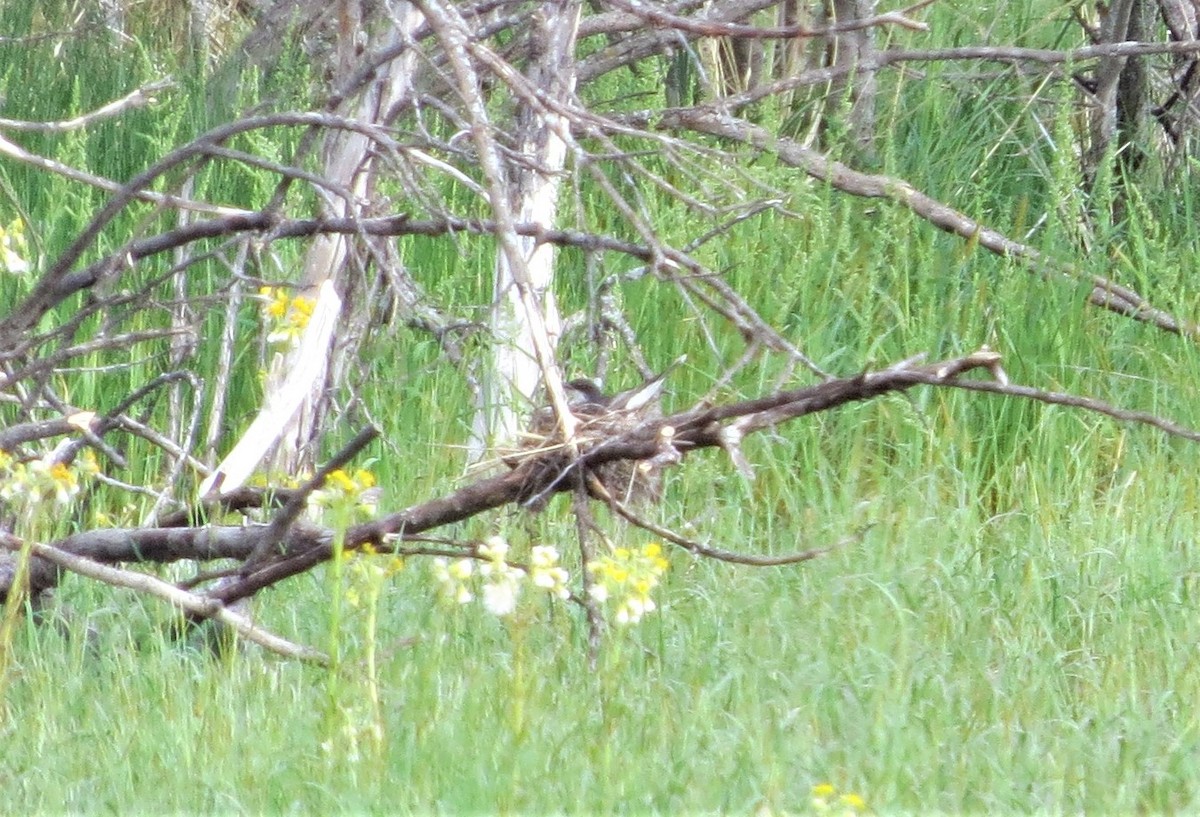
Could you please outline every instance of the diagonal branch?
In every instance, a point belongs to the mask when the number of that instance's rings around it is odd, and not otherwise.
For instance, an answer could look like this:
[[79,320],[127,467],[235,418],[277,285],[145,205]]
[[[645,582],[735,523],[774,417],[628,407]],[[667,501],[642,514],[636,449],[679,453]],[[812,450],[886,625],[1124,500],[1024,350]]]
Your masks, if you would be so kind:
[[246,618],[215,601],[181,589],[155,577],[102,564],[49,545],[34,543],[31,547],[32,554],[65,570],[117,587],[122,587],[155,596],[196,617],[211,619],[233,630],[243,638],[283,657],[300,660],[325,666],[329,663],[328,656],[314,649],[288,641],[254,624]]
[[588,489],[601,498],[618,515],[630,523],[694,554],[724,562],[758,567],[796,564],[822,556],[836,549],[860,540],[865,529],[846,539],[828,547],[811,549],[787,554],[766,556],[740,553],[710,546],[687,538],[638,515],[626,504],[616,499],[594,475],[589,474]]
[[938,228],[974,242],[998,255],[1016,260],[1041,276],[1051,275],[1074,281],[1090,281],[1093,288],[1087,299],[1092,304],[1155,326],[1162,330],[1194,338],[1200,337],[1200,326],[1176,317],[1156,307],[1135,291],[1104,277],[1091,275],[1048,257],[1038,249],[1014,240],[920,191],[904,180],[883,175],[862,173],[792,139],[781,137],[755,124],[711,109],[690,108],[667,111],[659,122],[659,128],[690,130],[744,143],[777,156],[782,161],[844,193],[867,198],[883,198],[905,207]]
[[[620,460],[663,462],[708,446],[729,449],[732,428],[738,435],[756,432],[806,415],[922,385],[982,391],[1099,413],[1121,421],[1151,425],[1170,435],[1200,442],[1200,432],[1148,413],[1122,409],[1095,399],[1046,391],[1006,383],[997,352],[983,349],[965,356],[923,365],[908,359],[885,369],[723,405],[697,407],[665,417],[647,420],[623,432],[578,437],[578,457],[564,445],[532,453],[508,473],[476,481],[452,493],[351,528],[346,534],[345,550],[355,550],[368,543],[386,550],[391,542],[476,516],[543,491],[550,493],[576,490],[583,476],[603,465]],[[55,542],[55,548],[98,562],[246,559],[266,539],[267,525],[239,527],[221,526],[90,531]],[[327,561],[333,553],[330,531],[299,524],[288,531],[283,552],[210,593],[210,599],[228,605]],[[56,584],[56,572],[41,558],[33,559],[30,592],[37,593]],[[654,532],[701,555],[736,561],[740,556],[675,537],[663,528]],[[962,379],[962,375],[978,369],[989,370],[998,382]],[[7,592],[10,579],[0,559],[0,596]]]

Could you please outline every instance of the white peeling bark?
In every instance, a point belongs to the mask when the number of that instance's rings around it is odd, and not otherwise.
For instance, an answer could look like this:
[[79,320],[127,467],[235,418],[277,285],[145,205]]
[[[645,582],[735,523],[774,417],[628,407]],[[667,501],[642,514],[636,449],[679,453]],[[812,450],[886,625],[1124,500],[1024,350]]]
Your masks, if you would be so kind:
[[[282,422],[267,429],[277,443],[268,470],[294,474],[311,465],[310,443],[318,433],[331,356],[336,346],[336,329],[328,331],[319,347],[303,342],[274,357],[268,370],[263,403],[265,415],[271,407],[286,405],[289,409]],[[339,24],[336,77],[345,79],[357,70],[363,54],[409,39],[424,18],[405,0],[391,3],[391,14],[381,15],[373,23],[362,19],[362,0],[338,0]],[[359,216],[374,175],[372,141],[364,134],[343,130],[327,132],[323,148],[324,166],[323,177],[350,196],[328,196],[324,214],[333,218]],[[380,67],[376,79],[357,100],[350,114],[361,121],[379,124],[397,101],[411,92],[416,56],[412,51]],[[313,298],[330,285],[341,291],[338,281],[346,268],[352,236],[324,235],[313,239],[302,265],[300,289]],[[307,394],[297,403],[296,371],[306,372]],[[267,452],[260,439],[251,448],[261,457]],[[340,299],[325,300],[341,309]],[[337,313],[326,318],[337,324]]]
[[[544,370],[535,350],[547,343],[552,354],[561,332],[561,321],[553,292],[556,252],[551,244],[537,244],[533,237],[514,236],[521,269],[514,269],[510,253],[498,250],[495,268],[491,327],[493,343],[490,369],[480,379],[480,400],[473,423],[470,459],[477,462],[488,448],[512,444],[537,397]],[[515,133],[526,161],[506,165],[510,205],[515,221],[537,224],[549,229],[555,226],[562,178],[567,152],[568,123],[558,114],[526,99],[520,99]],[[530,60],[525,77],[552,102],[569,100],[575,89],[575,50],[581,2],[544,2],[531,17]]]
[[[385,14],[373,24],[363,20],[362,0],[340,0],[336,83],[357,71],[362,55],[408,39],[424,18],[407,2],[395,2],[390,20]],[[373,173],[372,140],[360,133],[340,130],[327,133],[324,148],[324,178],[351,193],[351,200],[339,196],[328,203],[327,213],[334,218],[358,216],[371,186]],[[336,338],[332,339],[321,355],[321,370],[308,396],[284,431],[272,465],[277,470],[292,472],[311,465],[308,449],[319,431],[329,363]],[[376,81],[359,97],[352,115],[363,122],[381,123],[390,107],[411,91],[416,55],[411,51],[380,68]],[[323,235],[313,240],[305,258],[301,279],[304,290],[315,293],[326,280],[336,283],[346,267],[352,235]],[[284,388],[290,371],[299,364],[311,365],[311,361],[299,361],[300,349],[292,349],[268,376],[267,393]],[[379,35],[372,35],[373,27],[386,26]]]

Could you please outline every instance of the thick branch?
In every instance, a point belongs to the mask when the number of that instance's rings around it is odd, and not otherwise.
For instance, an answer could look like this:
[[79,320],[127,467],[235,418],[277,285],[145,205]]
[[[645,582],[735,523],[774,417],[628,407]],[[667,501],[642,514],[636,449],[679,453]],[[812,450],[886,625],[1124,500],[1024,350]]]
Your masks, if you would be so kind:
[[[344,546],[352,550],[369,543],[385,550],[394,537],[408,537],[534,496],[572,490],[581,476],[616,460],[654,460],[672,452],[676,455],[707,447],[729,448],[731,428],[743,435],[812,413],[922,385],[964,388],[1079,408],[1126,421],[1152,425],[1169,434],[1200,442],[1200,433],[1147,413],[1122,410],[1101,401],[1007,384],[999,368],[999,354],[985,349],[970,355],[924,366],[908,360],[879,371],[720,406],[701,407],[644,422],[617,436],[578,439],[579,457],[568,457],[565,446],[540,450],[526,458],[511,472],[475,482],[451,494],[349,529]],[[167,562],[182,559],[210,560],[226,558],[245,560],[264,540],[267,526],[168,528],[94,531],[65,538],[53,545],[61,550],[101,563],[140,561]],[[328,560],[332,555],[331,532],[298,524],[287,533],[283,554],[212,593],[211,598],[228,605]],[[57,582],[57,571],[40,558],[33,559],[32,592],[42,591]],[[961,375],[979,367],[995,373],[1001,382],[961,380]],[[12,576],[0,560],[0,594],[6,593]],[[11,549],[20,543],[0,542]]]

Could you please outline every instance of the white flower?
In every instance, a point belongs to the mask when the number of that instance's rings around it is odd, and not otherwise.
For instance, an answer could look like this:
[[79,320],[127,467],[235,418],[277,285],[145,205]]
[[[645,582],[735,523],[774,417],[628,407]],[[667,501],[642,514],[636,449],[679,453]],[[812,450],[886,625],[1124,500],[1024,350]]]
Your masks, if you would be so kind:
[[0,271],[18,275],[26,273],[30,270],[30,264],[24,256],[28,251],[28,245],[24,235],[24,223],[20,218],[16,218],[6,226],[0,225]]
[[642,617],[657,608],[655,602],[647,596],[630,595],[622,602],[615,615],[616,622],[621,625],[634,624],[640,621]]
[[560,557],[557,551],[553,546],[543,545],[538,545],[531,548],[531,563],[534,568],[550,568],[557,565]]
[[440,557],[433,560],[432,565],[432,570],[435,580],[440,584],[440,592],[443,598],[456,604],[462,605],[470,602],[475,598],[469,584],[469,580],[473,573],[474,565],[471,559],[459,559],[452,563],[446,558]]
[[29,271],[29,262],[16,253],[7,244],[0,247],[0,268],[12,274],[17,275],[23,274]]
[[496,536],[488,538],[478,549],[479,555],[487,559],[488,563],[481,567],[481,573],[489,576],[492,572],[500,570],[505,564],[509,546],[503,538]]
[[570,592],[567,586],[569,579],[569,573],[558,565],[559,555],[556,549],[551,546],[533,546],[531,553],[531,560],[532,580],[534,585],[547,590],[559,598],[564,600],[570,597]]
[[517,582],[507,580],[486,583],[483,588],[483,604],[488,611],[497,616],[504,616],[512,613],[515,609],[520,586]]

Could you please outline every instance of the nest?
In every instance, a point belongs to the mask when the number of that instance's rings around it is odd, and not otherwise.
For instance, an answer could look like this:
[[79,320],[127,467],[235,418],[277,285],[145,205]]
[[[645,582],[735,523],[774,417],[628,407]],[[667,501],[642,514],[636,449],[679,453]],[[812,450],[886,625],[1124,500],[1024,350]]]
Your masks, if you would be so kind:
[[[545,406],[534,413],[528,432],[524,436],[520,453],[515,459],[521,464],[532,460],[536,464],[531,474],[529,495],[521,498],[527,507],[540,511],[557,490],[578,487],[579,472],[571,470],[572,456],[564,443],[553,410]],[[658,401],[654,400],[636,409],[613,408],[592,392],[569,402],[569,408],[579,421],[575,441],[579,451],[583,453],[609,440],[627,433],[648,420],[663,416]],[[599,465],[589,471],[611,496],[624,503],[645,505],[660,502],[662,497],[662,466],[646,461],[618,460]],[[577,381],[571,381],[572,391],[578,391]]]

